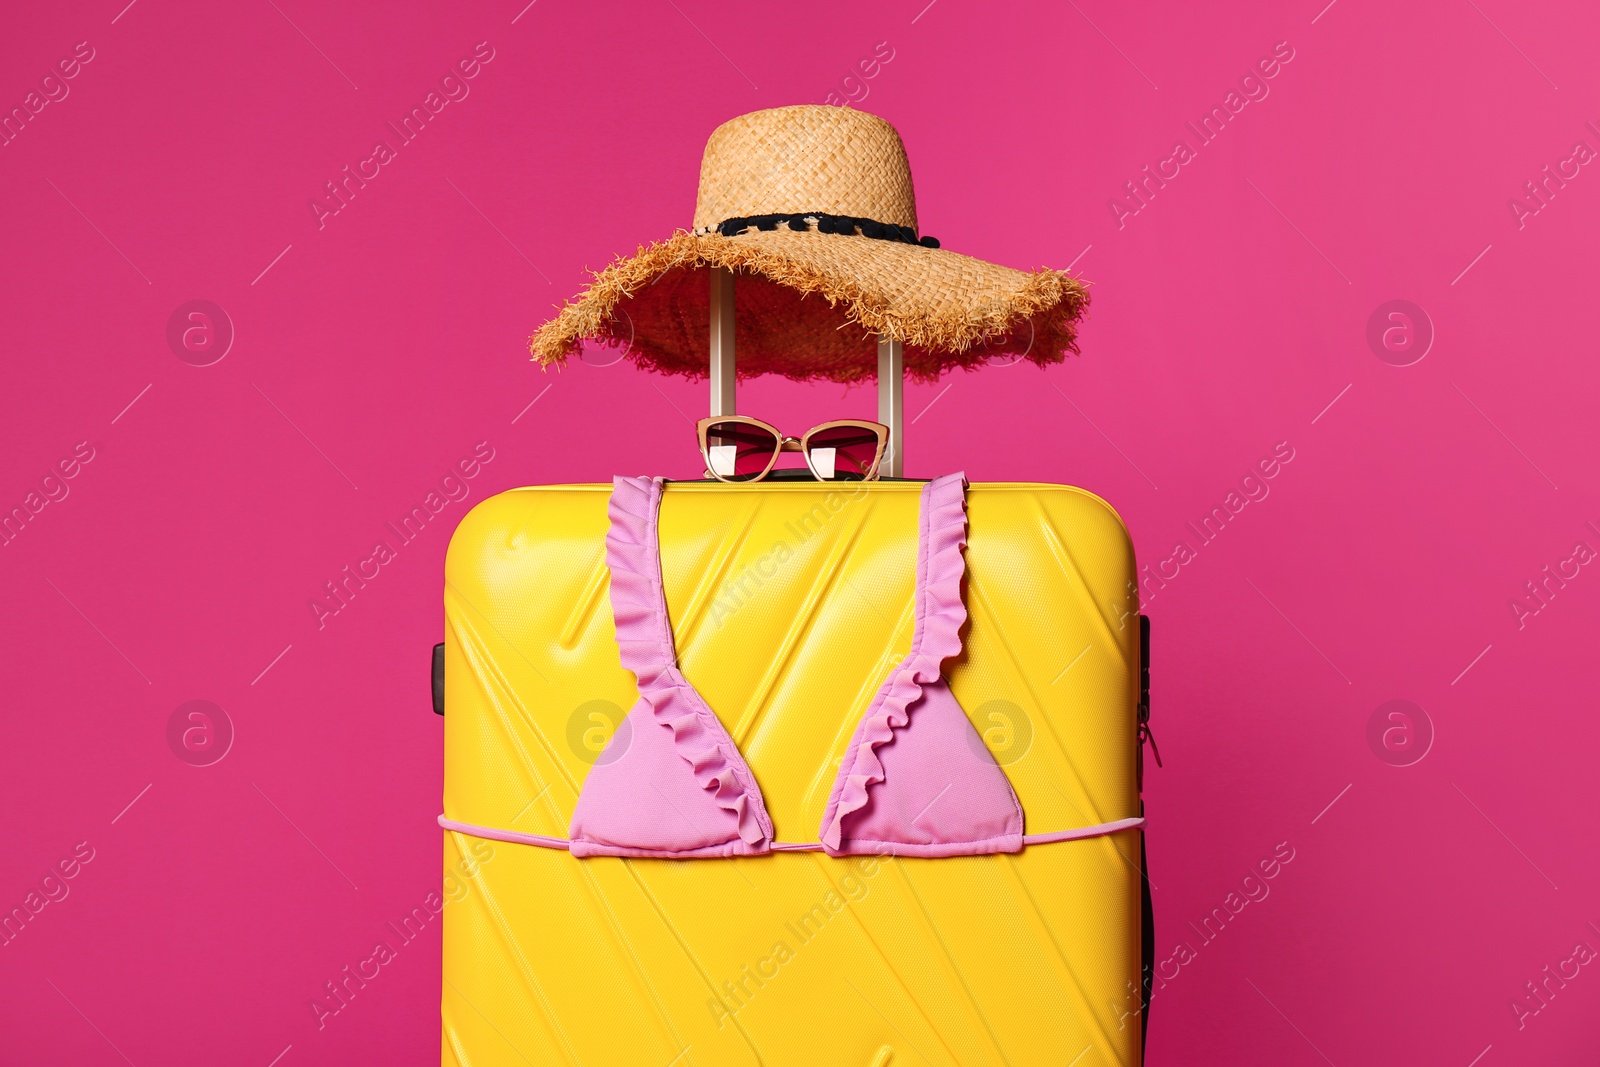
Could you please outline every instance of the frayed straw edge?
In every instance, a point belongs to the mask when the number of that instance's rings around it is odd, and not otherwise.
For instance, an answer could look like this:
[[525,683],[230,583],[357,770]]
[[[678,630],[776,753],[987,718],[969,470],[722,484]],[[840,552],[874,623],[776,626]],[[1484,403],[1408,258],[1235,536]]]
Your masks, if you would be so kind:
[[[620,303],[677,268],[722,267],[751,271],[804,295],[817,292],[832,306],[845,305],[848,320],[870,333],[898,337],[905,345],[944,356],[949,365],[970,367],[986,361],[993,353],[962,359],[989,338],[1009,336],[1023,321],[1034,321],[1033,348],[1023,357],[1044,367],[1078,351],[1075,326],[1087,307],[1088,294],[1083,284],[1065,273],[1044,267],[1028,273],[1018,291],[979,314],[934,311],[909,319],[889,314],[882,294],[849,284],[769,250],[716,235],[696,235],[680,230],[666,241],[640,247],[632,257],[620,256],[594,277],[594,282],[575,299],[566,301],[555,316],[530,337],[530,353],[545,368],[564,365],[586,339],[611,339],[608,331]],[[642,351],[645,364],[670,364]],[[802,373],[791,377],[804,378],[815,376]]]

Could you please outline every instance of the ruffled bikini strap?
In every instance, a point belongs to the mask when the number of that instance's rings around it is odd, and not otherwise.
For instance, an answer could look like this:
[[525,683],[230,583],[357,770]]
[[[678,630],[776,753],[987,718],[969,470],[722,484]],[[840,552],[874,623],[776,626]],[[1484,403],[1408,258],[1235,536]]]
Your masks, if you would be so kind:
[[884,781],[884,767],[875,749],[891,740],[910,720],[910,708],[922,698],[924,687],[940,680],[943,663],[961,652],[960,631],[968,615],[961,595],[967,528],[965,503],[966,479],[960,472],[935,479],[923,487],[920,505],[918,561],[915,594],[915,622],[910,651],[892,673],[859,724],[835,782],[819,837],[829,851],[841,848],[844,819],[868,805],[870,787]]
[[711,795],[717,806],[736,815],[739,837],[752,848],[764,849],[775,835],[757,782],[724,726],[679,670],[662,578],[659,543],[659,512],[664,480],[647,477],[616,477],[608,508],[610,524],[606,539],[606,559],[610,574],[610,592],[621,664],[636,676],[640,697],[648,703],[655,721],[671,729],[675,752],[689,765],[698,784]]

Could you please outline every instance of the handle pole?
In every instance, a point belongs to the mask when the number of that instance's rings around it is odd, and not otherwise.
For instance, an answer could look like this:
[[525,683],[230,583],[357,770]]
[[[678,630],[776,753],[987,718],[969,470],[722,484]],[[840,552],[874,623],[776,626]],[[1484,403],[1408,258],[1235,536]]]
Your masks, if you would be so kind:
[[710,401],[709,415],[716,416],[736,414],[734,275],[728,268],[708,268],[710,295],[709,365]]
[[878,344],[878,421],[889,427],[889,441],[882,464],[883,473],[891,477],[903,477],[904,439],[903,389],[904,381],[904,366],[903,343],[898,340],[880,337]]

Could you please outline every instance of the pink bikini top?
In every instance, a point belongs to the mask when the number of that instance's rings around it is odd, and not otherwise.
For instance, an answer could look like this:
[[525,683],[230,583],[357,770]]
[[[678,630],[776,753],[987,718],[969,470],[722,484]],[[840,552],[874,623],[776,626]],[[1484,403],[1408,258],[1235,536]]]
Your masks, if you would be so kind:
[[1005,772],[993,760],[941,674],[943,662],[959,654],[966,611],[962,598],[966,536],[965,479],[960,472],[930,481],[921,492],[913,635],[908,654],[892,668],[863,714],[841,762],[815,842],[778,842],[759,786],[725,726],[679,669],[662,580],[658,531],[663,479],[617,477],[610,500],[606,555],[621,664],[636,676],[640,697],[613,738],[629,745],[619,757],[597,759],[581,787],[567,840],[476,827],[440,817],[444,827],[496,839],[567,849],[575,856],[683,858],[749,856],[778,851],[824,851],[831,855],[869,854],[939,857],[1019,851],[1024,845],[1089,837],[1144,825],[1142,818],[1025,837],[1023,812]]
[[[640,699],[630,712],[631,743],[621,759],[597,761],[583,785],[570,826],[573,855],[701,857],[763,854],[778,846],[759,786],[723,724],[678,668],[660,568],[658,516],[663,487],[661,478],[616,478],[611,498],[606,560],[611,572],[611,598],[622,664],[637,676]],[[957,473],[931,482],[922,490],[914,630],[908,655],[892,669],[858,723],[834,783],[819,834],[821,848],[832,854],[892,851],[902,855],[939,856],[1020,850],[1023,814],[1008,780],[994,761],[976,762],[969,754],[986,750],[941,675],[941,664],[961,651],[959,631],[967,616],[961,596],[966,530],[964,477]]]

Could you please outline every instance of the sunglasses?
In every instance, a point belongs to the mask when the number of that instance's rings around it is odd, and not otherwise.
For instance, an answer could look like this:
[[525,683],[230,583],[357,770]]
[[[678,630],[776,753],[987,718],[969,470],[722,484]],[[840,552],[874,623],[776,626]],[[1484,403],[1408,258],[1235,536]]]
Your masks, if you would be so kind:
[[782,434],[778,429],[756,418],[736,416],[712,416],[698,421],[697,428],[700,448],[709,475],[724,482],[748,482],[762,480],[772,471],[782,452],[801,452],[810,471],[819,481],[875,480],[890,434],[887,426],[871,421],[835,420],[819,424],[798,438]]

